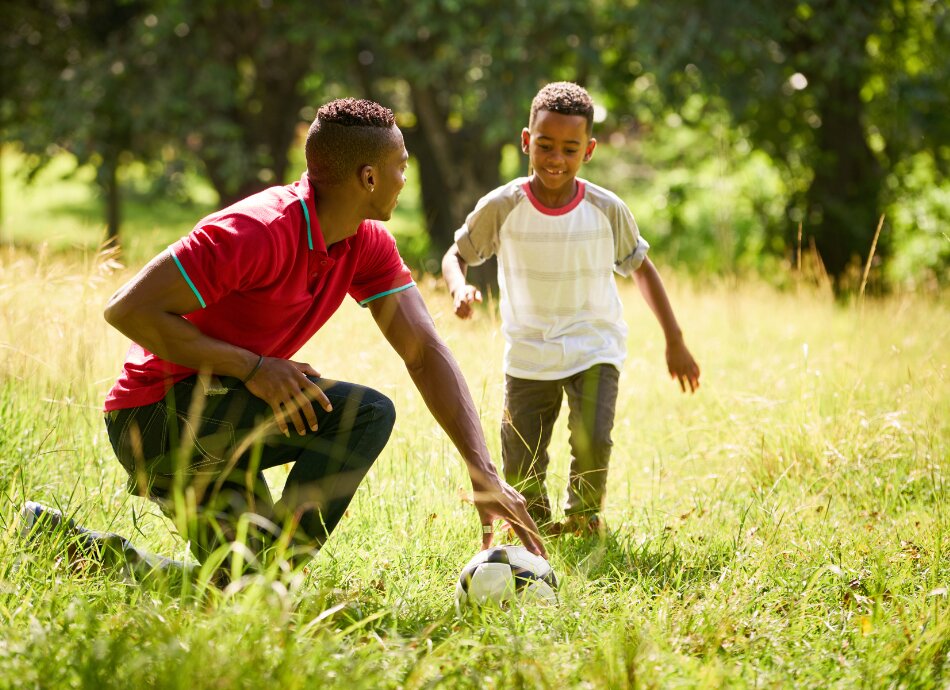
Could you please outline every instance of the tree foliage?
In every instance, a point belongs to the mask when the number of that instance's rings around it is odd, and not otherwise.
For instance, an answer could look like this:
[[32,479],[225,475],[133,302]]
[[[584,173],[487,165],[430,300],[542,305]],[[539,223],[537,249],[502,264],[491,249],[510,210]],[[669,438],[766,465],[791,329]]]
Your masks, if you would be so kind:
[[950,165],[949,126],[950,20],[946,4],[929,0],[798,0],[793,4],[691,0],[675,3],[627,0],[422,0],[412,3],[356,1],[320,4],[258,0],[101,0],[38,0],[30,5],[14,3],[1,30],[3,89],[0,98],[0,128],[41,163],[55,144],[96,165],[117,226],[117,173],[123,161],[134,159],[179,165],[194,160],[225,203],[289,177],[288,154],[320,102],[334,96],[361,95],[393,106],[418,165],[425,217],[434,247],[442,249],[477,199],[500,182],[499,165],[505,144],[516,145],[533,93],[548,80],[570,79],[588,86],[610,114],[597,130],[603,139],[614,129],[663,137],[672,116],[700,131],[727,116],[733,137],[767,153],[780,168],[788,191],[786,217],[774,220],[773,233],[790,245],[801,222],[834,276],[843,277],[858,256],[866,255],[881,211],[910,188],[904,179],[930,162],[935,175],[945,176]]
[[39,0],[28,5],[16,3],[4,13],[9,22],[0,34],[3,57],[4,86],[0,102],[0,125],[6,137],[16,141],[32,156],[31,173],[37,172],[60,147],[75,155],[80,164],[92,163],[97,171],[97,181],[106,198],[106,217],[110,237],[117,235],[119,226],[119,167],[133,156],[144,160],[155,155],[158,141],[143,123],[148,109],[143,77],[150,67],[148,54],[137,49],[134,20],[144,4],[136,0],[106,0],[94,3]]
[[142,19],[147,43],[154,46],[161,66],[153,77],[155,127],[197,159],[224,204],[287,179],[288,152],[296,140],[299,125],[313,118],[312,98],[334,69],[334,57],[341,36],[321,25],[320,16],[309,3],[265,3],[254,0],[212,0],[196,3],[180,0],[153,1]]
[[[656,25],[679,27],[667,40],[658,41],[654,55],[657,82],[671,102],[683,106],[698,94],[725,103],[734,121],[759,148],[770,154],[793,182],[785,233],[789,236],[799,221],[813,237],[830,273],[840,279],[857,258],[867,253],[888,193],[884,186],[889,171],[920,150],[932,154],[944,170],[950,161],[948,124],[950,65],[945,48],[950,32],[950,16],[945,5],[927,0],[873,0],[857,4],[842,0],[801,0],[795,4],[775,5],[751,2],[727,3],[717,0],[693,0],[681,3],[646,3],[635,8],[631,15]],[[899,181],[891,180],[890,189],[899,188]]]
[[347,4],[341,26],[362,26],[365,30],[355,44],[349,63],[356,81],[368,97],[395,104],[404,116],[402,122],[411,151],[419,160],[426,221],[435,244],[441,247],[451,243],[452,234],[480,197],[499,184],[499,167],[503,145],[518,143],[521,129],[527,122],[527,104],[540,86],[556,78],[583,80],[593,54],[583,54],[579,33],[589,28],[589,9],[582,4],[561,0],[542,3],[530,0],[424,0],[406,5],[359,0]]

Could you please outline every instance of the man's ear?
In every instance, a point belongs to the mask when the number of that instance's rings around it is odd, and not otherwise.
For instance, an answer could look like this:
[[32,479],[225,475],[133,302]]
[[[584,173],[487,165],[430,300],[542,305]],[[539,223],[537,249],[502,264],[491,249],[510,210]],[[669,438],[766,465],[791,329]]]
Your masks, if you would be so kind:
[[360,171],[360,180],[362,185],[367,191],[372,192],[374,191],[376,183],[376,171],[374,166],[367,164],[362,167]]
[[521,136],[522,149],[523,153],[529,153],[530,137],[530,132],[528,128],[523,128]]
[[591,138],[587,146],[583,159],[584,162],[589,162],[593,155],[597,142],[595,138]]

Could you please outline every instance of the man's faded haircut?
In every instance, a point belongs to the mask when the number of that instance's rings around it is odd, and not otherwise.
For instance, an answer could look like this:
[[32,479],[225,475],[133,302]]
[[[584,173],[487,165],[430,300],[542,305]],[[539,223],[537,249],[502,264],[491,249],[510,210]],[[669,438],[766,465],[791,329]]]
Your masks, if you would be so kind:
[[395,119],[391,110],[370,100],[347,98],[332,101],[320,107],[307,135],[305,150],[308,174],[316,183],[337,184],[345,181],[351,175],[359,175],[359,171],[366,165],[377,165],[394,144],[393,130]]
[[586,117],[588,137],[592,134],[594,117],[594,104],[589,94],[584,88],[573,82],[554,82],[546,85],[537,93],[532,102],[529,123],[529,128],[533,126],[538,111],[548,111],[566,115],[580,115]]

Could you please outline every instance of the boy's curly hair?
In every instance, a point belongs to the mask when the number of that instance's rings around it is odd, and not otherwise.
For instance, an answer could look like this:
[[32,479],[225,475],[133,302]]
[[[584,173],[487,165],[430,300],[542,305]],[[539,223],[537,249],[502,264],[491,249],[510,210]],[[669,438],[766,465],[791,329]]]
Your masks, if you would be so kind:
[[548,84],[541,89],[533,99],[530,112],[529,127],[533,126],[538,111],[548,111],[568,115],[580,115],[586,117],[588,137],[592,132],[593,126],[594,107],[593,102],[589,94],[584,88],[573,82],[554,82]]
[[317,184],[337,184],[346,180],[349,175],[358,175],[363,166],[370,164],[378,164],[389,148],[394,145],[393,132],[396,121],[391,110],[370,100],[346,98],[332,101],[320,107],[314,120],[309,129],[305,145],[307,168],[310,176]]

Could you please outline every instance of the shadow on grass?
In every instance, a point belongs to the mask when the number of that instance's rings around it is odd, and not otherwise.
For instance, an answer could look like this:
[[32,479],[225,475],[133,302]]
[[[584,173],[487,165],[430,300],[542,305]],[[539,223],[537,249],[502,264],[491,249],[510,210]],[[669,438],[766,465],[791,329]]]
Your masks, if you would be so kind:
[[655,537],[635,542],[632,536],[619,532],[609,532],[603,536],[565,536],[548,546],[552,556],[562,563],[565,577],[582,577],[601,586],[626,588],[635,583],[648,591],[667,590],[683,591],[718,579],[733,558],[734,544],[729,540],[705,545],[702,549],[687,553],[675,542],[673,536],[665,532]]

